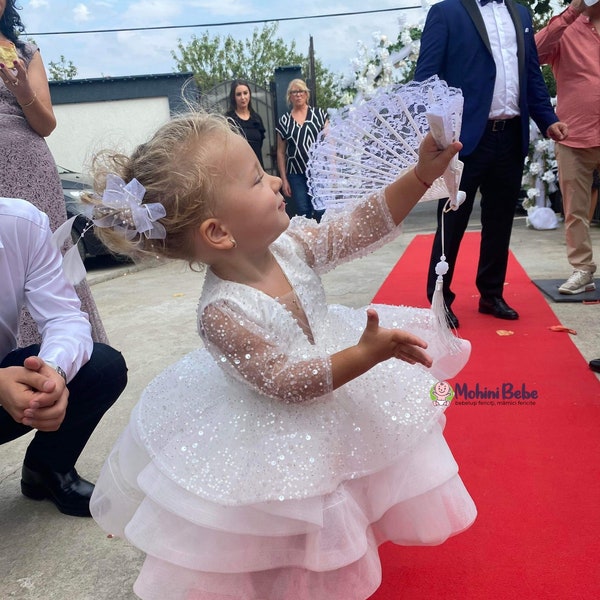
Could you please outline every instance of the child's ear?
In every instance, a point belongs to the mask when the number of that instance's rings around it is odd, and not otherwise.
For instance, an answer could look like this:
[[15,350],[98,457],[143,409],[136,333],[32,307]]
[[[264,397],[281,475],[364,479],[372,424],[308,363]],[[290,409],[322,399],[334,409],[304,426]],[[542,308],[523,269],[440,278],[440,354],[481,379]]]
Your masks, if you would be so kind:
[[232,236],[225,226],[217,218],[210,218],[201,223],[199,230],[199,234],[206,244],[215,249],[230,249]]

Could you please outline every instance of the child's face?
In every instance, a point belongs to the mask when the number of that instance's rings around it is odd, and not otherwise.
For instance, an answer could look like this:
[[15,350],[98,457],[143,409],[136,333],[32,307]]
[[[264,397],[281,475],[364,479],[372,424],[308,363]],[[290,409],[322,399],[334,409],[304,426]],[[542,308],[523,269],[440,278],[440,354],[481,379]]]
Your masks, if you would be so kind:
[[222,180],[216,190],[216,214],[230,230],[239,248],[258,249],[269,245],[285,231],[289,224],[289,218],[286,212],[284,199],[280,191],[282,183],[280,178],[269,175],[264,172],[248,142],[240,136],[232,133],[224,144],[222,157],[220,162],[224,171]]

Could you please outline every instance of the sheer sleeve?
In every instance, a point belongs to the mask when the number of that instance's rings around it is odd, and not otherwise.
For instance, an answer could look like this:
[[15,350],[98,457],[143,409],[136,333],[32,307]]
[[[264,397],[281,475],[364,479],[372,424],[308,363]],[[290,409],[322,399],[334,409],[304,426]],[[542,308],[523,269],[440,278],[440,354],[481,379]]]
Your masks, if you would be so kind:
[[240,381],[266,396],[288,402],[299,402],[317,398],[333,391],[330,357],[313,345],[297,343],[293,335],[280,335],[275,332],[280,328],[273,328],[249,317],[235,304],[223,299],[205,307],[200,316],[199,330],[208,350],[224,370]]
[[400,227],[395,224],[388,208],[385,198],[385,189],[344,210],[326,211],[320,223],[300,217],[292,219],[288,233],[303,247],[308,264],[320,274],[326,273],[342,263],[367,255],[394,239],[400,232]]

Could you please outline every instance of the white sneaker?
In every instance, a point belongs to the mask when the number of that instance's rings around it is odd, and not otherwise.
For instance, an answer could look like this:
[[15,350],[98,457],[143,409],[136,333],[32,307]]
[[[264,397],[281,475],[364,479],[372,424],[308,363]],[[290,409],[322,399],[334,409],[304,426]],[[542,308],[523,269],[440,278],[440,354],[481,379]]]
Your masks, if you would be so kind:
[[581,270],[574,270],[572,274],[565,283],[564,283],[558,288],[559,294],[568,294],[572,295],[595,290],[595,286],[593,273]]

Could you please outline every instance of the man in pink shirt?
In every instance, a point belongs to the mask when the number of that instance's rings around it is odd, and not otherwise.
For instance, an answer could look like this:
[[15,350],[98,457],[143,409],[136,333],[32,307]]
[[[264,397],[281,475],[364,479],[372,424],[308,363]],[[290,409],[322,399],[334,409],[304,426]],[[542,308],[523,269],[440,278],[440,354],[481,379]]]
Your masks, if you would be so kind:
[[595,290],[594,275],[596,268],[593,257],[589,225],[593,172],[600,167],[600,2],[593,0],[573,0],[569,7],[559,15],[555,17],[535,36],[540,62],[551,65],[557,84],[557,114],[561,121],[568,122],[570,136],[556,144],[560,186],[564,204],[567,256],[574,272],[559,289],[560,294],[576,294]]

